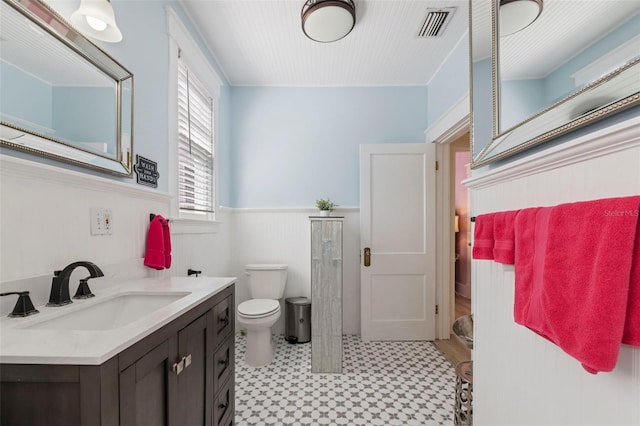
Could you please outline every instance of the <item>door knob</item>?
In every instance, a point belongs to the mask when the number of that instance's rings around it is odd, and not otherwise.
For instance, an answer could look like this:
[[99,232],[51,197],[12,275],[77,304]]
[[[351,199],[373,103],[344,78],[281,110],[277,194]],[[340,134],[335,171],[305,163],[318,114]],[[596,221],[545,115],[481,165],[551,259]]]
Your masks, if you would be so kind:
[[364,265],[365,267],[369,267],[371,263],[371,249],[368,247],[367,246],[364,250]]

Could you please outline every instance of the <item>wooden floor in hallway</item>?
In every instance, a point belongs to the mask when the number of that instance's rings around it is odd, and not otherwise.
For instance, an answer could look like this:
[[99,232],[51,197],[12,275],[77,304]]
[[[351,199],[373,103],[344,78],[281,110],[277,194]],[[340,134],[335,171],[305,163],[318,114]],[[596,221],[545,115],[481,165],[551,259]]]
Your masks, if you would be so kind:
[[[435,344],[443,353],[448,360],[454,365],[458,364],[459,362],[471,360],[471,350],[464,345],[455,335],[451,334],[449,339],[435,340]],[[456,294],[455,305],[455,317],[458,318],[471,313],[471,300]]]

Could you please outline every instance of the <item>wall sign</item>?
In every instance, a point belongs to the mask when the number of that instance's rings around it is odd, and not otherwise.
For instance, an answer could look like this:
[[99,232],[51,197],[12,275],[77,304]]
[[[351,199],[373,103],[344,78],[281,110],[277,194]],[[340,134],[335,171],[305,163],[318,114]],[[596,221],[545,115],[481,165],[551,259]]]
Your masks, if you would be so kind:
[[137,176],[137,183],[143,185],[152,187],[157,189],[157,183],[159,176],[157,169],[157,163],[143,157],[139,155],[136,155],[136,164],[134,168],[135,172]]

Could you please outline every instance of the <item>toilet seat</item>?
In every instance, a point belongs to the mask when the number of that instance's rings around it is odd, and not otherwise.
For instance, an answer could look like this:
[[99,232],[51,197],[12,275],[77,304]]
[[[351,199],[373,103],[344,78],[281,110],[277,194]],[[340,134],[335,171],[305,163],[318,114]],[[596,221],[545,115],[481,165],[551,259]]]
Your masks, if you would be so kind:
[[277,300],[269,299],[252,299],[241,303],[237,309],[238,314],[243,317],[252,319],[261,318],[272,315],[280,310],[280,305]]

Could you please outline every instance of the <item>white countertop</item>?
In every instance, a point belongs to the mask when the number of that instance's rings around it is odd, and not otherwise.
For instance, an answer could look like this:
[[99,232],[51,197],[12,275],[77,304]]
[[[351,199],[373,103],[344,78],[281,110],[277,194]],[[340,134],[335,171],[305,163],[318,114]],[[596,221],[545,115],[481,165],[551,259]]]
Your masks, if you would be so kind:
[[[126,280],[102,277],[89,280],[89,285],[95,297],[89,299],[79,300],[74,299],[72,304],[60,307],[36,306],[40,313],[24,318],[10,318],[5,316],[0,319],[0,363],[25,364],[60,364],[99,365],[133,344],[154,332],[207,299],[228,287],[235,281],[236,277],[174,277],[146,278]],[[94,305],[120,294],[131,292],[168,293],[175,292],[189,294],[124,326],[108,330],[58,330],[29,328],[39,323],[62,316],[77,310],[90,309]]]

